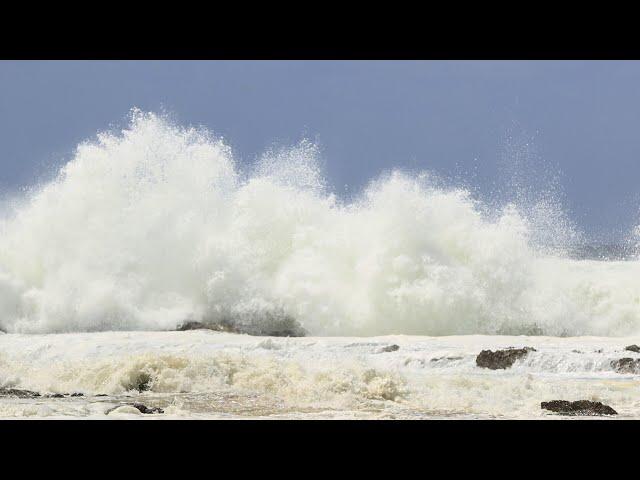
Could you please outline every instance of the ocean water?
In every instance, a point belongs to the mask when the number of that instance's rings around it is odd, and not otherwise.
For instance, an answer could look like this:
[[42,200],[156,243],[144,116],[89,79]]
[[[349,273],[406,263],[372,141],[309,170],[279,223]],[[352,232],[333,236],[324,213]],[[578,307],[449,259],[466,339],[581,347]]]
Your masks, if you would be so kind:
[[[0,386],[49,393],[84,393],[82,397],[20,399],[0,394],[0,417],[139,417],[125,408],[106,415],[110,408],[139,399],[166,411],[143,418],[468,418],[547,417],[538,403],[554,399],[601,399],[629,418],[638,415],[638,376],[613,372],[611,360],[638,355],[623,351],[624,345],[640,342],[640,267],[634,233],[614,245],[586,243],[552,197],[496,204],[480,200],[469,189],[447,183],[427,172],[388,171],[348,199],[335,194],[321,172],[316,145],[305,141],[293,147],[269,150],[252,167],[240,167],[226,143],[203,129],[183,128],[156,114],[133,111],[130,125],[120,132],[105,132],[78,146],[73,157],[54,178],[16,194],[5,194],[0,204],[0,331]],[[475,357],[482,349],[526,345],[538,349],[506,371],[488,371],[475,366]],[[236,333],[174,330],[188,320],[219,326]],[[303,336],[291,338],[269,336],[284,331]],[[380,351],[387,345],[399,345],[395,352]]]

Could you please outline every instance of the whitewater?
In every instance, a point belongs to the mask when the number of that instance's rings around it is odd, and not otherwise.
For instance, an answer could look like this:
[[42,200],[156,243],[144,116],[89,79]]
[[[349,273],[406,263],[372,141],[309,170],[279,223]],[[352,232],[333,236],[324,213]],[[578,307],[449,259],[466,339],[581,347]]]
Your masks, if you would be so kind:
[[[611,402],[623,417],[640,414],[639,375],[613,371],[611,361],[638,355],[624,351],[626,345],[640,342],[640,262],[633,257],[622,260],[580,259],[568,254],[575,231],[553,203],[492,205],[477,198],[468,188],[447,184],[429,172],[388,171],[349,198],[337,196],[323,175],[318,147],[309,141],[265,152],[252,166],[241,165],[226,142],[203,128],[181,127],[163,116],[134,110],[127,128],[102,133],[81,145],[53,179],[1,198],[0,209],[0,389],[17,388],[40,392],[40,398],[0,397],[0,417],[66,417],[111,418],[114,406],[123,418],[141,416],[124,404],[138,397],[165,410],[153,418],[326,418],[541,417],[540,400],[597,398]],[[481,349],[533,346],[536,350],[507,370],[483,370],[474,363]],[[213,330],[174,331],[193,321]],[[73,392],[83,396],[58,398],[45,395]]]

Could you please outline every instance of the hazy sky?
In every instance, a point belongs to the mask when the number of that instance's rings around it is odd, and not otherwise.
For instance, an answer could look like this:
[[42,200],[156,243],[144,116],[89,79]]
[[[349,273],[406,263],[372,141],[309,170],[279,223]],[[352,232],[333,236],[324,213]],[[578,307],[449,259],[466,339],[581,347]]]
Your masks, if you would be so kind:
[[11,189],[31,184],[71,157],[76,144],[111,126],[124,126],[129,109],[135,105],[144,110],[167,110],[179,123],[204,125],[227,139],[241,161],[251,161],[269,145],[295,143],[304,136],[320,141],[328,177],[338,192],[358,190],[367,180],[390,168],[429,169],[445,176],[459,176],[486,195],[517,172],[523,172],[523,183],[544,184],[550,172],[561,171],[560,182],[565,195],[565,204],[578,224],[588,232],[617,232],[636,222],[640,198],[637,186],[640,170],[640,62],[492,62],[327,62],[323,61],[261,62],[81,62],[0,62],[0,67],[0,187]]

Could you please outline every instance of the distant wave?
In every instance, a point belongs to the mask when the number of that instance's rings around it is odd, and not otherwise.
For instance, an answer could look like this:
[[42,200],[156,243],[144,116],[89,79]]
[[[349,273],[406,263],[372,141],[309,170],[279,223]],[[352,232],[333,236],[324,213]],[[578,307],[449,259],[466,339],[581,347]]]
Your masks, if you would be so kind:
[[640,333],[640,262],[576,260],[567,253],[546,253],[538,238],[560,238],[566,228],[560,212],[544,205],[529,209],[508,204],[496,210],[478,201],[464,188],[445,187],[428,173],[410,174],[394,171],[374,180],[354,200],[344,201],[332,193],[318,166],[316,145],[304,141],[294,147],[267,152],[251,172],[240,171],[227,144],[203,129],[182,128],[153,113],[133,112],[130,126],[120,133],[99,133],[97,141],[83,143],[53,181],[37,187],[14,204],[1,206],[4,216],[0,222],[0,328],[9,332],[48,332],[173,329],[186,320],[247,326],[294,319],[306,332],[316,335],[448,334],[489,333],[568,335],[627,335]]

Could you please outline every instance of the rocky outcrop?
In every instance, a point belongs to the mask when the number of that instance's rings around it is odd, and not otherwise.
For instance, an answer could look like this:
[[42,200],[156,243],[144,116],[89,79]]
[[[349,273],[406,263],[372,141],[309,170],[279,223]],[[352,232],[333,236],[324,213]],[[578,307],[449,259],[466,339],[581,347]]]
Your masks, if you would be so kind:
[[626,373],[635,374],[640,373],[640,359],[634,359],[629,357],[625,357],[611,362],[611,365],[617,373],[621,373],[626,374]]
[[478,367],[492,369],[506,369],[511,367],[517,359],[524,358],[530,351],[537,351],[532,347],[526,347],[518,349],[512,347],[507,349],[494,351],[488,350],[482,350],[476,359],[476,364]]
[[617,412],[611,407],[600,402],[597,402],[585,400],[573,401],[573,402],[562,400],[554,400],[549,402],[541,402],[541,408],[547,410],[564,415],[575,416],[590,416],[613,415],[617,415]]
[[201,322],[193,321],[187,321],[178,326],[176,330],[181,331],[196,330],[203,329],[218,330],[211,325],[206,325]]
[[626,347],[625,346],[625,351],[630,351],[636,353],[640,353],[640,346],[633,344],[635,345],[630,345]]
[[306,332],[299,322],[287,315],[282,315],[265,313],[248,320],[239,319],[235,320],[225,319],[212,322],[186,321],[178,326],[176,330],[181,331],[206,329],[223,332],[246,334],[256,336],[297,337],[302,337],[306,335]]
[[0,388],[0,396],[9,396],[21,398],[34,398],[42,396],[40,393],[28,390],[11,388]]

